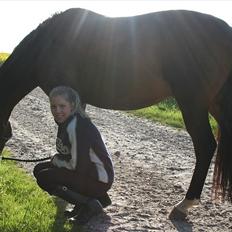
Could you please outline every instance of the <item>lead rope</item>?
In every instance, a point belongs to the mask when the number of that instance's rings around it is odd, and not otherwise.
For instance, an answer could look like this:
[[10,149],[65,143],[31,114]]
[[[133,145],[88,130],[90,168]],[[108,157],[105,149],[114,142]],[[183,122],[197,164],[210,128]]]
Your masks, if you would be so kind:
[[22,159],[16,158],[6,157],[0,156],[0,160],[10,160],[22,162],[36,162],[43,161],[51,159],[50,155],[49,157],[48,157],[37,159]]

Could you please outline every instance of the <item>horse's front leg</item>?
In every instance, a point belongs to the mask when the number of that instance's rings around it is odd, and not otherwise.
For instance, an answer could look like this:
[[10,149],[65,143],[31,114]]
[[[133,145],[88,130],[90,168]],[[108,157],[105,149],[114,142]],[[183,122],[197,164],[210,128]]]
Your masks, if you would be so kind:
[[216,148],[216,142],[213,135],[209,122],[208,115],[208,111],[201,106],[195,106],[195,108],[193,103],[191,106],[186,107],[180,106],[183,116],[185,122],[186,128],[192,139],[194,147],[196,158],[196,162],[194,171],[190,185],[185,198],[180,202],[176,205],[174,207],[170,215],[171,218],[182,217],[187,217],[189,209],[199,204],[201,194],[205,181],[212,158]]
[[0,136],[0,156],[2,152],[6,143],[12,136],[12,130],[11,125],[9,121],[6,122],[8,123],[2,123],[1,131],[2,131],[1,135]]

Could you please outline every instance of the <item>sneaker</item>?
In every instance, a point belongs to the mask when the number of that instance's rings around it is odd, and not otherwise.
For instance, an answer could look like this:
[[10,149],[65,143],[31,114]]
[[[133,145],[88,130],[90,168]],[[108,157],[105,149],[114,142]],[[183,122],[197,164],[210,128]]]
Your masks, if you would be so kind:
[[89,222],[89,221],[92,217],[97,215],[103,212],[101,203],[97,200],[96,199],[92,199],[92,200],[82,207],[77,215],[73,218],[72,217],[72,221],[75,221],[75,224],[80,225],[84,225]]
[[64,216],[69,219],[69,218],[73,218],[73,217],[77,216],[81,209],[82,205],[78,204],[77,206],[76,204],[72,210],[65,210],[64,212]]
[[112,202],[107,192],[105,195],[97,198],[97,199],[101,204],[103,208],[105,208],[110,205],[112,204]]

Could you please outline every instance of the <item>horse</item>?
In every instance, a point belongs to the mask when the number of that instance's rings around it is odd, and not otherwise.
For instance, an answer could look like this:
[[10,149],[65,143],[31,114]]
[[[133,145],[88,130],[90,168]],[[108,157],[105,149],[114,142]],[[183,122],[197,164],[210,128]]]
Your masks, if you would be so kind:
[[[0,153],[12,135],[9,118],[13,109],[18,102],[34,88],[40,87],[47,95],[54,86],[63,85],[69,86],[78,91],[83,104],[89,104],[106,109],[123,110],[131,110],[149,106],[171,97],[175,98],[183,117],[186,129],[192,139],[196,160],[195,167],[189,187],[184,198],[173,207],[171,214],[175,215],[180,214],[186,217],[191,207],[198,204],[211,161],[216,152],[216,159],[214,169],[212,192],[215,199],[232,201],[232,122],[232,36],[231,27],[222,20],[213,16],[198,12],[183,10],[173,10],[156,12],[135,16],[110,18],[85,9],[77,8],[72,8],[63,12],[55,14],[43,22],[23,39],[0,68]],[[217,142],[212,132],[209,121],[209,113],[214,117],[220,127],[220,136]]]

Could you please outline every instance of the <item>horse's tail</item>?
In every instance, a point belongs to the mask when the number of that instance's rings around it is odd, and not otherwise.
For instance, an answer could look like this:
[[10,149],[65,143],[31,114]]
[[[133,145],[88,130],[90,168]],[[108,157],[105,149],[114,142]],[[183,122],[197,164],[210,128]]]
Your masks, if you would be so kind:
[[228,200],[232,203],[232,71],[231,71],[227,80],[221,90],[219,94],[219,98],[220,118],[218,122],[220,131],[220,135],[219,137],[216,157],[214,170],[213,187],[213,198],[223,200]]

